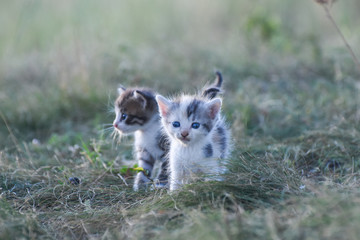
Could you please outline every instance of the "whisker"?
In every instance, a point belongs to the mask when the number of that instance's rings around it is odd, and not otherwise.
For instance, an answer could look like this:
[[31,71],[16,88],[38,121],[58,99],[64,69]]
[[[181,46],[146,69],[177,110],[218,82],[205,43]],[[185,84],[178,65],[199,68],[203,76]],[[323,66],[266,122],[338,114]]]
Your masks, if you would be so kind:
[[[113,135],[115,131],[116,133],[114,126],[113,128],[112,124],[103,124],[102,128],[103,127],[104,127],[103,129],[99,129],[97,132],[102,135],[105,135],[107,137],[113,138]],[[106,127],[107,126],[109,127]]]
[[104,135],[108,137],[112,137],[112,134],[113,132],[110,128],[109,130],[103,131],[99,131],[99,133]]
[[102,130],[106,131],[109,130],[114,130],[115,129],[112,125],[111,127],[103,128]]
[[123,136],[120,132],[115,130],[115,128],[113,128],[113,130],[110,134],[110,136],[113,140],[114,142],[119,143],[120,143]]

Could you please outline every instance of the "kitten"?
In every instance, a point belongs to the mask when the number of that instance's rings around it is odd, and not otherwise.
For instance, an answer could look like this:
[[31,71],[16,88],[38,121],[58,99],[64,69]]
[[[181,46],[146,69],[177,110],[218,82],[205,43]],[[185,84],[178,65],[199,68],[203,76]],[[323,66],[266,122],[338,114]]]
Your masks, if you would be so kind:
[[[118,90],[119,95],[115,103],[115,110],[116,116],[113,125],[117,132],[121,134],[129,134],[134,133],[135,137],[134,150],[139,166],[145,169],[146,174],[143,172],[139,172],[136,177],[132,188],[136,191],[150,183],[150,177],[156,160],[160,160],[162,163],[160,172],[157,177],[157,187],[163,187],[167,185],[168,179],[168,162],[167,158],[169,150],[169,144],[166,135],[163,134],[162,125],[160,119],[158,107],[155,97],[155,93],[151,90],[147,89],[134,88],[126,89],[121,86]],[[204,87],[201,95],[205,98],[213,99],[220,91],[222,83],[222,77],[220,72],[216,72],[216,78],[213,84],[208,87]]]
[[225,169],[220,166],[219,160],[228,157],[230,150],[230,131],[226,125],[224,119],[220,113],[222,102],[221,98],[215,98],[209,99],[209,97],[184,95],[174,100],[169,100],[160,95],[156,95],[156,99],[158,103],[164,129],[170,140],[169,162],[170,178],[170,191],[180,188],[182,184],[187,184],[199,174],[204,174],[214,177],[209,179],[219,180],[219,174],[223,173]]
[[135,141],[134,146],[134,153],[138,161],[139,166],[146,170],[137,174],[134,182],[133,189],[137,191],[151,183],[150,179],[156,159],[162,162],[160,172],[157,177],[158,188],[166,185],[168,177],[167,170],[168,164],[165,156],[167,155],[169,148],[168,142],[167,141],[161,130],[162,126],[161,126],[157,103],[155,99],[155,94],[152,90],[132,88],[127,89],[120,87],[118,90],[119,95],[115,102],[115,110],[116,116],[113,125],[115,129],[118,133],[127,135],[133,133]]

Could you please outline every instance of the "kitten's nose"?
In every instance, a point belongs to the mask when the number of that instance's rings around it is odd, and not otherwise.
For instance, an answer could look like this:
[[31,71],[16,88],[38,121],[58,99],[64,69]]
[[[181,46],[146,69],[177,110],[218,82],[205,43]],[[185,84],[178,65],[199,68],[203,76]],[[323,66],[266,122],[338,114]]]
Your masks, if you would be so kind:
[[116,128],[119,126],[117,125],[119,124],[115,123],[112,125]]
[[181,131],[181,136],[185,138],[186,137],[190,134],[189,133],[188,131],[183,131],[182,133]]

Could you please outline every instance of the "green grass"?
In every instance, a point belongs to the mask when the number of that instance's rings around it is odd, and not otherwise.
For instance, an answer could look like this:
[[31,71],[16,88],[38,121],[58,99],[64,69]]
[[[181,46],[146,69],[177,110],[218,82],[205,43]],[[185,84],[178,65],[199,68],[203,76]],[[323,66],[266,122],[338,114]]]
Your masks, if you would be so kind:
[[[272,239],[357,239],[359,235],[360,211],[359,207],[360,139],[360,98],[359,71],[320,7],[314,1],[257,1],[253,2],[229,0],[219,2],[199,1],[136,1],[102,1],[9,1],[0,3],[0,117],[0,239]],[[171,194],[164,190],[132,192],[133,173],[124,171],[124,166],[133,166],[132,136],[119,142],[112,139],[110,125],[114,117],[112,106],[118,85],[152,87],[165,96],[185,91],[193,93],[214,78],[214,69],[222,70],[225,87],[223,112],[232,128],[234,152],[226,162],[228,169],[223,182],[198,182],[185,186],[181,191]],[[358,57],[360,32],[356,25],[360,7],[358,1],[336,2],[332,8],[333,15]],[[78,177],[82,183],[73,186],[69,177]]]

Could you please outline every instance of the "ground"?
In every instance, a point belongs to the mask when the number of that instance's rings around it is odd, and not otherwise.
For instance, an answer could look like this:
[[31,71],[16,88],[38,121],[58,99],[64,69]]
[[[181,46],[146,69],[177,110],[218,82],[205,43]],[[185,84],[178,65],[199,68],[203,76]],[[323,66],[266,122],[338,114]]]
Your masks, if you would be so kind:
[[[80,1],[21,1],[1,3],[0,12],[1,31],[0,54],[0,239],[357,239],[360,233],[359,181],[360,159],[360,71],[320,5],[314,1],[216,1],[116,1],[102,2],[85,0]],[[164,189],[132,192],[133,172],[125,170],[133,165],[132,136],[119,140],[112,137],[113,104],[118,85],[152,87],[166,97],[183,92],[194,93],[214,78],[214,70],[221,70],[224,79],[223,112],[232,130],[234,153],[224,162],[228,170],[222,182],[199,182],[185,186],[181,191],[170,194]],[[335,2],[331,9],[332,14],[356,55],[360,57],[359,50],[360,32],[356,24],[360,7],[357,0]]]

